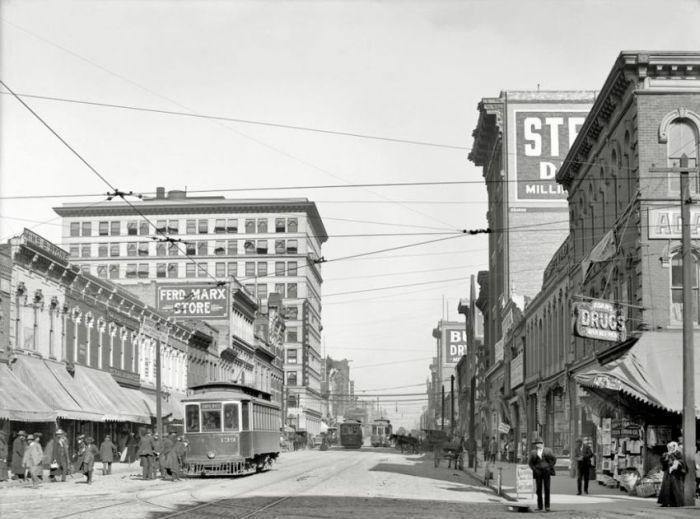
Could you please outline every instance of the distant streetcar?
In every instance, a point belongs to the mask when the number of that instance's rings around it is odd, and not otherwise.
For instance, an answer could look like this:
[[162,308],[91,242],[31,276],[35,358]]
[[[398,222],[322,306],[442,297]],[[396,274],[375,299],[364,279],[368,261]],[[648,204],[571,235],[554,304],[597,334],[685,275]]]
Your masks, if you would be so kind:
[[371,445],[374,447],[390,447],[390,438],[392,434],[392,427],[389,420],[385,419],[375,419],[371,426]]
[[341,422],[339,429],[340,445],[347,449],[360,449],[363,443],[362,426],[361,422],[357,420],[345,420],[342,424]]
[[189,388],[194,392],[183,400],[185,423],[185,436],[189,444],[185,466],[187,475],[239,475],[262,471],[270,467],[279,454],[280,406],[272,402],[270,394],[244,385],[224,382],[213,382]]

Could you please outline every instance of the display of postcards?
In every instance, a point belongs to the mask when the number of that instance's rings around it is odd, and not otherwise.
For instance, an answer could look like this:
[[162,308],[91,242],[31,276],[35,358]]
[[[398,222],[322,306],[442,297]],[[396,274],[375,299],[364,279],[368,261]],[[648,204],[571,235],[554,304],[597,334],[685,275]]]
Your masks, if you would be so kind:
[[609,444],[604,444],[603,447],[603,456],[609,456],[612,454],[611,445]]
[[607,431],[603,431],[601,439],[603,444],[610,444],[612,440],[611,433],[611,431],[609,430]]
[[612,460],[608,459],[604,459],[606,460],[603,460],[603,464],[602,469],[605,471],[610,471],[612,466]]
[[602,431],[604,432],[609,431],[607,432],[611,431],[612,427],[612,420],[609,418],[604,418],[602,422]]

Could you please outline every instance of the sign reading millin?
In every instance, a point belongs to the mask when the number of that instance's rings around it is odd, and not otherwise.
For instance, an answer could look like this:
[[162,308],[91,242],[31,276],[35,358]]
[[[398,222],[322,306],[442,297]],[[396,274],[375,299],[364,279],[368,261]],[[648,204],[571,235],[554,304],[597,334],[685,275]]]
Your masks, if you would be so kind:
[[575,327],[575,335],[586,338],[617,342],[621,342],[625,340],[627,336],[626,323],[626,315],[623,307],[603,300],[590,300],[592,301],[574,303]]
[[227,318],[229,314],[229,291],[227,287],[218,287],[207,284],[174,284],[172,285],[160,285],[157,289],[157,309],[176,318]]
[[567,198],[562,186],[556,183],[555,178],[556,173],[585,120],[585,115],[580,111],[555,111],[515,110],[515,178],[517,182],[516,200],[559,200]]

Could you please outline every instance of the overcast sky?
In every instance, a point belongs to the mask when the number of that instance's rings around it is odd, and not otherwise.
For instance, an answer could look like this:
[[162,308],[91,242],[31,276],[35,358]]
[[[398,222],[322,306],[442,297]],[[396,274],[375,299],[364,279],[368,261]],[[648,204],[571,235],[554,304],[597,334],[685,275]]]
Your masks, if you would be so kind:
[[[481,172],[466,160],[476,119],[478,101],[508,89],[600,89],[620,49],[698,50],[697,1],[226,1],[1,1],[0,77],[15,92],[188,112],[443,144],[459,148],[433,147],[33,99],[25,101],[117,188],[150,193],[157,186],[191,190],[385,182],[481,180]],[[468,296],[468,277],[487,265],[485,236],[459,238],[362,259],[324,265],[323,333],[328,355],[353,359],[351,374],[358,390],[404,386],[406,391],[422,391],[435,345],[430,331],[444,314],[456,319],[458,298]],[[340,234],[427,233],[486,227],[485,187],[478,185],[221,193],[229,197],[300,196],[316,201],[330,236],[322,254],[329,259],[443,236],[333,237]],[[107,187],[13,98],[1,95],[0,167],[2,196],[103,193]],[[1,200],[0,237],[3,241],[27,227],[60,244],[59,220],[51,208],[65,201],[98,201],[95,197],[67,199]],[[419,403],[386,406],[396,424],[412,426],[420,411]],[[431,284],[345,295],[332,294],[398,285],[444,281]]]

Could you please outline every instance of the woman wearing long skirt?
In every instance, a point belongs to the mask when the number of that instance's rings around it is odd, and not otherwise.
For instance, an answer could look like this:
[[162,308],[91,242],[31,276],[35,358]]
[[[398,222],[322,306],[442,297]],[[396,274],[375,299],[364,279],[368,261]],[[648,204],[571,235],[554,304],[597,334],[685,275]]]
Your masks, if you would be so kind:
[[687,470],[682,454],[676,442],[670,442],[667,446],[667,453],[664,454],[661,460],[662,469],[664,473],[658,499],[658,503],[663,507],[680,507],[684,505],[684,481]]

